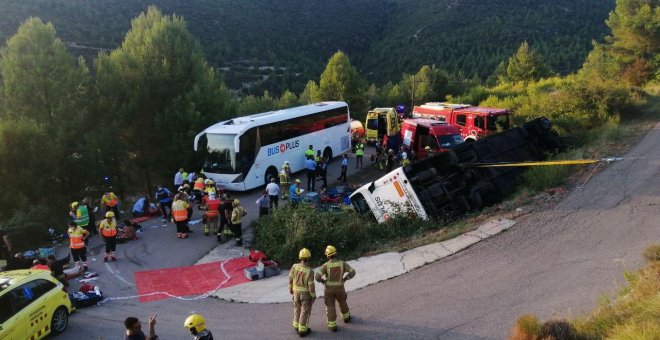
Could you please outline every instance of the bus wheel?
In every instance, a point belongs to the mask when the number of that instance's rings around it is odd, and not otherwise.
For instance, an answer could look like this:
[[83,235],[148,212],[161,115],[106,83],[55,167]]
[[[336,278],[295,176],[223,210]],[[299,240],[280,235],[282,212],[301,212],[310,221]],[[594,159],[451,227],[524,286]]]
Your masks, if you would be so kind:
[[277,183],[278,178],[278,174],[277,169],[273,166],[269,166],[271,167],[268,167],[265,173],[265,183],[266,185],[271,182],[270,181],[271,178],[274,178],[276,181]]
[[323,156],[326,160],[327,164],[328,162],[329,164],[332,159],[333,155],[332,150],[330,147],[326,147],[323,152]]

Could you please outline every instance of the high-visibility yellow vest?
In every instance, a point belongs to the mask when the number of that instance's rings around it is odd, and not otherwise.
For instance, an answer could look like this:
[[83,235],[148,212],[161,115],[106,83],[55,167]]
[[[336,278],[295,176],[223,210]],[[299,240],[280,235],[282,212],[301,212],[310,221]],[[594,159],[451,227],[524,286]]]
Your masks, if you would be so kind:
[[102,203],[107,206],[109,207],[113,207],[117,205],[118,201],[118,200],[117,196],[113,193],[112,192],[102,196]]
[[188,210],[187,210],[189,206],[188,203],[182,200],[178,200],[172,203],[172,216],[174,220],[178,222],[187,220],[188,216]]
[[364,144],[360,143],[356,145],[356,156],[364,156]]
[[99,228],[101,231],[102,236],[107,237],[113,237],[117,235],[116,222],[114,219],[110,223],[105,219],[100,223]]
[[67,232],[69,236],[70,244],[70,248],[73,249],[80,249],[85,247],[84,238],[84,237],[88,232],[82,228],[81,227],[78,227],[74,228],[69,228]]

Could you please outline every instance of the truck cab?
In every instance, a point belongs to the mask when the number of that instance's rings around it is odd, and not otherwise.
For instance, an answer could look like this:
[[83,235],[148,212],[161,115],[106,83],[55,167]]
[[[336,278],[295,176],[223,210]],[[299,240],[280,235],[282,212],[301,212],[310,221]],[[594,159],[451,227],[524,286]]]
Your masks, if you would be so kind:
[[367,113],[365,124],[366,138],[368,143],[373,144],[385,138],[397,140],[400,132],[400,120],[396,110],[393,108],[375,108]]
[[474,106],[463,104],[441,103],[434,102],[414,107],[412,114],[413,118],[423,118],[443,121],[456,126],[460,131],[462,138],[466,141],[474,141],[478,139],[509,128],[509,118],[510,112],[506,109]]
[[446,122],[436,120],[416,118],[418,119],[405,119],[402,124],[401,133],[402,144],[414,151],[419,159],[425,158],[427,155],[426,147],[429,146],[433,153],[437,154],[445,151],[463,141],[460,131],[457,127]]

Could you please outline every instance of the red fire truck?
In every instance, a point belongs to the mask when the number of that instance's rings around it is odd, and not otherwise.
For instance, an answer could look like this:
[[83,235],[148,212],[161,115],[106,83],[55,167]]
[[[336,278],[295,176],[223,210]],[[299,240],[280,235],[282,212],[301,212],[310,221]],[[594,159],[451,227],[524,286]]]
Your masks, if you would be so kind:
[[427,154],[426,147],[429,146],[431,151],[437,154],[446,151],[451,147],[463,141],[459,130],[457,127],[441,121],[426,119],[405,119],[402,124],[401,131],[401,137],[404,145],[415,151],[419,160],[425,158]]
[[482,107],[461,104],[441,103],[433,102],[414,107],[412,113],[412,118],[423,118],[443,121],[456,126],[460,131],[462,138],[466,141],[473,141],[479,138],[489,135],[498,131],[509,129],[509,111],[505,109]]

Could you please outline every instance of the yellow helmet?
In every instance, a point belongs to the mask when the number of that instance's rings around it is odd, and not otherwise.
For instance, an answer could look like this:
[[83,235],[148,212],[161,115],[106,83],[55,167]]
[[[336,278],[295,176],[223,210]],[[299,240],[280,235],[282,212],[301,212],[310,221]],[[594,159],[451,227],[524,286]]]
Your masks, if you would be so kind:
[[327,256],[331,256],[336,255],[337,252],[335,247],[331,245],[328,245],[325,250],[325,255]]
[[425,149],[425,150],[429,150],[432,148],[430,146],[426,146]]
[[202,315],[198,314],[190,314],[192,315],[188,316],[184,323],[184,327],[188,329],[189,330],[191,334],[195,335],[205,330],[206,328],[205,319]]
[[70,206],[71,206],[72,209],[78,206],[79,204],[79,202],[75,201],[76,202],[72,202]]
[[306,259],[310,259],[311,257],[311,252],[306,248],[304,248],[300,250],[299,255],[299,259],[303,260]]
[[110,211],[109,211],[107,212],[106,212],[105,216],[106,218],[110,218],[115,217],[115,216],[114,212]]
[[233,202],[234,205],[239,205],[240,203],[240,201],[238,199],[234,199]]

